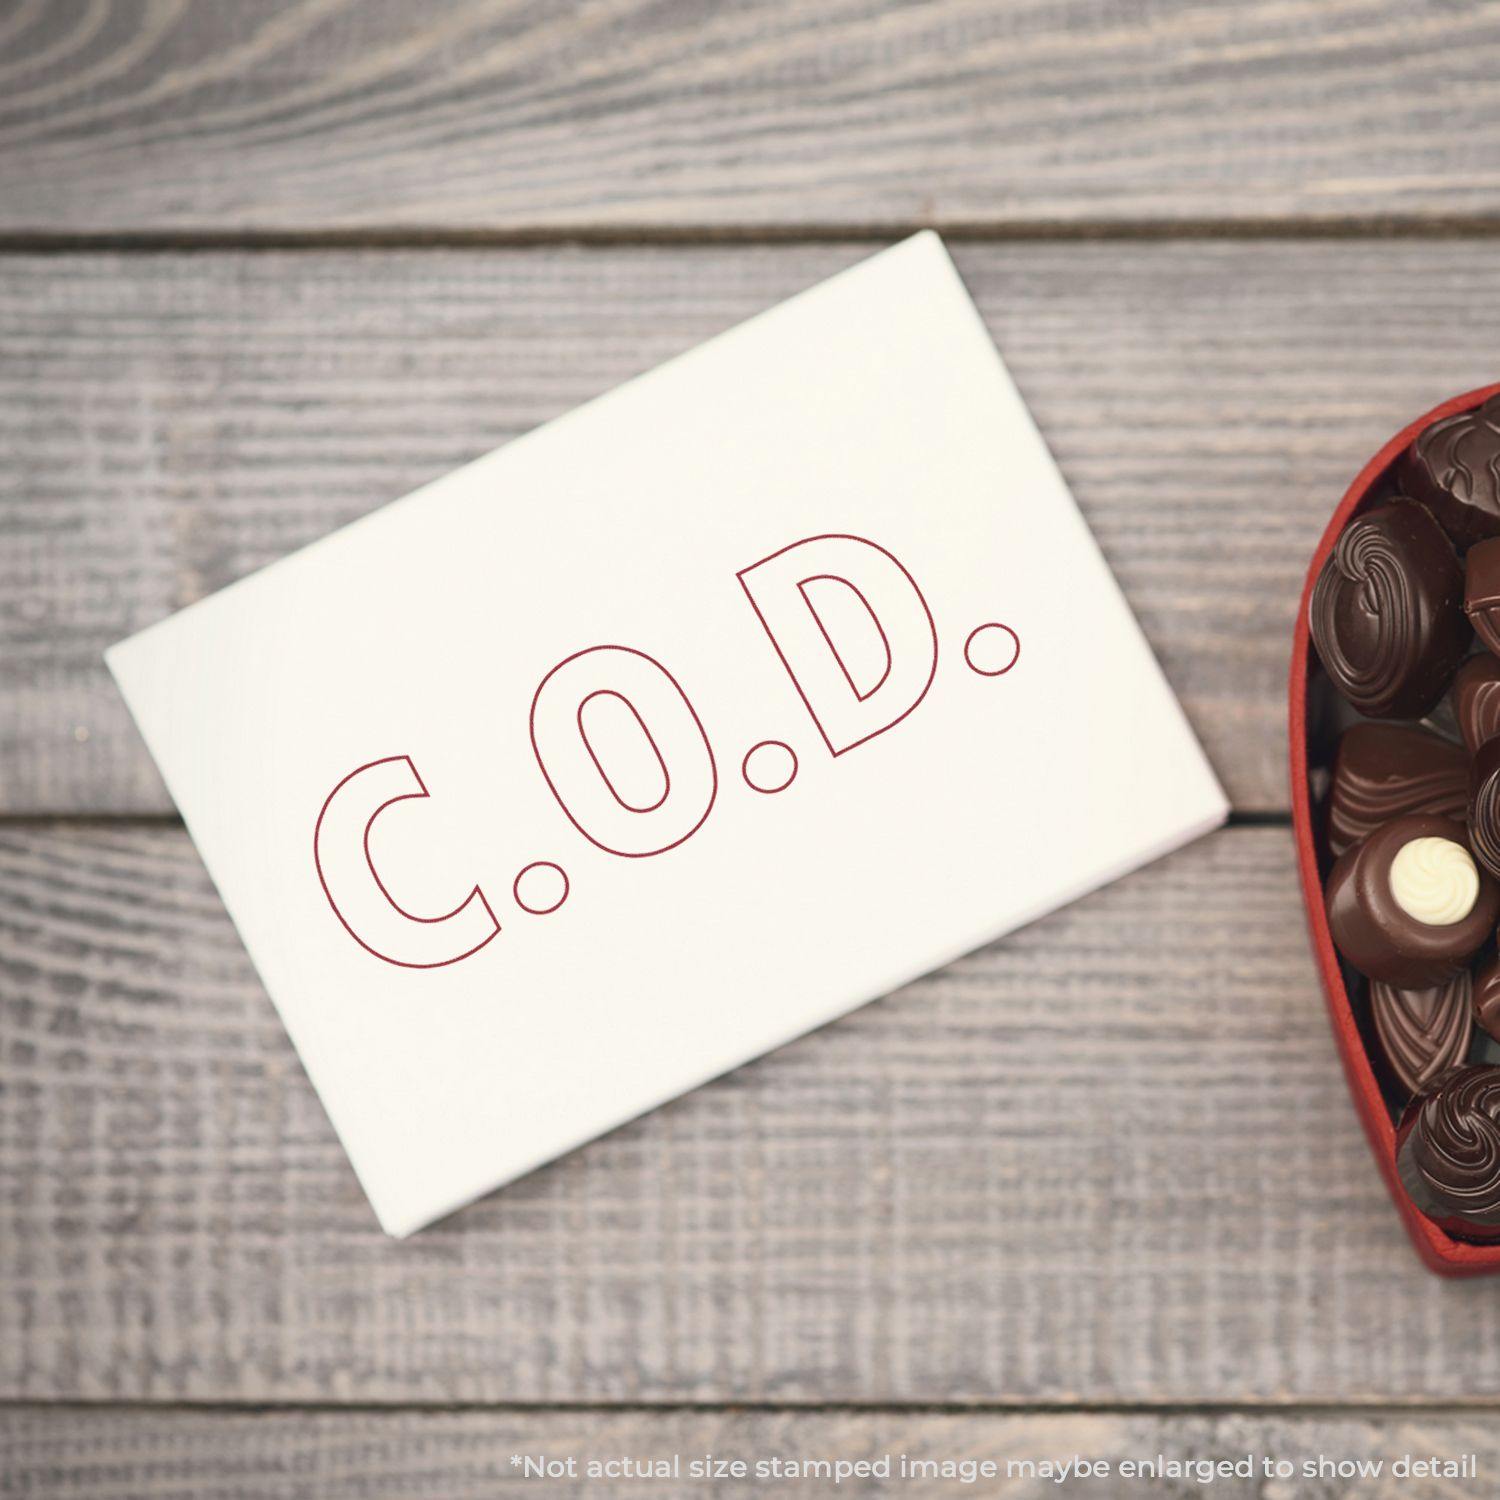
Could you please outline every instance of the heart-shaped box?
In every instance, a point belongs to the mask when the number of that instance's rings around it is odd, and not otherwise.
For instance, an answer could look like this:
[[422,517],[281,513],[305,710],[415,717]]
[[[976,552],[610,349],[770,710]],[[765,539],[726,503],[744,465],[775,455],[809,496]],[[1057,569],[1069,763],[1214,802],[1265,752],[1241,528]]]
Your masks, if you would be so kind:
[[1390,1193],[1422,1260],[1434,1271],[1451,1277],[1500,1273],[1500,1244],[1476,1245],[1454,1239],[1417,1211],[1395,1169],[1395,1127],[1358,1026],[1326,919],[1311,792],[1308,735],[1308,696],[1310,669],[1309,601],[1316,578],[1345,525],[1373,496],[1397,459],[1421,430],[1434,420],[1477,407],[1500,390],[1500,385],[1492,385],[1445,401],[1393,437],[1357,475],[1330,519],[1309,564],[1295,627],[1290,673],[1289,722],[1291,806],[1301,885],[1313,949],[1319,968],[1330,1019],[1354,1103]]

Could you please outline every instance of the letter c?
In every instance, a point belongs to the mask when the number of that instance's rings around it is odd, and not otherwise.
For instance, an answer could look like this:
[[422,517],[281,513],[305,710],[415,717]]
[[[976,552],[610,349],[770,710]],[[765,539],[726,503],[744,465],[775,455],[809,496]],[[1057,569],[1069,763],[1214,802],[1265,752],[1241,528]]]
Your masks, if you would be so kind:
[[460,904],[443,915],[422,918],[405,910],[392,896],[373,865],[369,837],[377,817],[396,802],[430,796],[410,757],[403,755],[370,762],[345,776],[326,797],[314,829],[314,859],[321,887],[339,921],[359,945],[379,959],[400,967],[428,969],[458,962],[482,949],[501,929],[480,887],[475,885]]

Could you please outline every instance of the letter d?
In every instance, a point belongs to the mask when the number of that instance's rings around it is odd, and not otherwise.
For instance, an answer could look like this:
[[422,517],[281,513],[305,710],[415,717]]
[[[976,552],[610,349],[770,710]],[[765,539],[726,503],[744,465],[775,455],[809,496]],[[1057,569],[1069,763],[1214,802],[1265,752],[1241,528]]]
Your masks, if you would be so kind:
[[914,578],[892,554],[873,542],[849,534],[814,536],[795,543],[740,571],[736,576],[833,756],[838,756],[888,730],[909,715],[926,694],[936,673],[938,646],[932,615]]

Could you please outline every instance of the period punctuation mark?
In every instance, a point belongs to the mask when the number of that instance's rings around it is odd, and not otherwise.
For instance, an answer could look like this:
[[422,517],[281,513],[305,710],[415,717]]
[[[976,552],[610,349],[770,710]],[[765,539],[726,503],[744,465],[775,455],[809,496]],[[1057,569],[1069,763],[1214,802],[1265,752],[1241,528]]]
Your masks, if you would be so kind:
[[798,773],[798,759],[793,749],[783,741],[765,740],[756,744],[746,753],[742,765],[742,775],[747,784],[755,791],[766,794],[775,794],[789,787]]
[[993,677],[1003,675],[1013,667],[1019,659],[1020,649],[1019,637],[1011,627],[995,622],[989,622],[976,627],[967,638],[964,647],[964,657],[967,665],[979,675]]
[[562,867],[551,861],[536,861],[525,866],[517,875],[513,884],[513,898],[521,909],[533,915],[545,915],[557,911],[567,899],[570,891],[570,881]]

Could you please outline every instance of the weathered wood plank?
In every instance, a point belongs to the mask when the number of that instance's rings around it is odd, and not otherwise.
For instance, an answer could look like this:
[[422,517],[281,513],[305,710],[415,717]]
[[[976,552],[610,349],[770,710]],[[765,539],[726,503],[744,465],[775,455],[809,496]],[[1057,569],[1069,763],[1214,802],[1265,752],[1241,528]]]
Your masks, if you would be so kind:
[[968,225],[1491,215],[1500,210],[1500,28],[1483,0],[1202,0],[1117,6],[1082,0],[942,0],[913,7],[867,0],[809,7],[762,0],[719,6],[645,0],[558,8],[535,0],[410,5],[403,0],[167,5],[138,0],[17,0],[0,29],[0,231],[293,230],[363,226],[555,232],[598,227]]
[[[730,1500],[758,1500],[765,1495],[934,1496],[971,1492],[1028,1500],[1109,1495],[1114,1500],[1147,1500],[1209,1493],[1229,1500],[1382,1499],[1486,1493],[1500,1459],[1500,1437],[1493,1414],[1450,1412],[1391,1415],[928,1414],[905,1412],[271,1412],[250,1414],[21,1408],[0,1412],[0,1484],[7,1492],[61,1500],[155,1500],[168,1492],[212,1500],[360,1500],[370,1496],[479,1500],[536,1493],[601,1500],[649,1495],[655,1500],[712,1494]],[[1118,1478],[1120,1462],[1155,1463],[1162,1457],[1180,1462],[1251,1461],[1255,1478]],[[892,1479],[850,1475],[838,1481],[801,1468],[797,1478],[757,1477],[755,1465],[790,1461],[889,1462]],[[1476,1455],[1480,1481],[1425,1481],[1392,1477],[1391,1466],[1404,1457],[1457,1459]],[[674,1458],[682,1478],[644,1479],[589,1474],[589,1465]],[[965,1461],[996,1466],[974,1480],[900,1476],[903,1456],[909,1465]],[[1061,1482],[1021,1466],[1066,1463],[1078,1456],[1111,1462],[1112,1477],[1070,1477]],[[575,1463],[576,1477],[528,1477],[510,1463],[513,1454]],[[1302,1465],[1381,1463],[1375,1477],[1302,1479]],[[746,1477],[695,1481],[690,1465],[708,1458],[746,1464]],[[1265,1459],[1293,1463],[1294,1480],[1265,1478]]]
[[[99,658],[106,644],[832,272],[866,252],[852,245],[635,250],[18,257],[0,259],[0,758],[0,808],[11,812],[164,810],[167,798]],[[1282,687],[1291,617],[1306,557],[1345,481],[1390,430],[1439,397],[1495,377],[1500,328],[1495,259],[1486,243],[1195,243],[958,246],[957,259],[1231,794],[1241,809],[1285,809]]]
[[1305,945],[1286,829],[1231,828],[543,1170],[404,1243],[384,1239],[184,834],[174,828],[0,827],[0,1398],[388,1401],[1211,1401],[1500,1397],[1500,1301],[1491,1285],[1444,1285],[1419,1268],[1378,1181],[1342,1084]]

